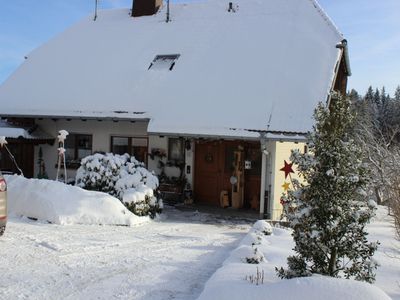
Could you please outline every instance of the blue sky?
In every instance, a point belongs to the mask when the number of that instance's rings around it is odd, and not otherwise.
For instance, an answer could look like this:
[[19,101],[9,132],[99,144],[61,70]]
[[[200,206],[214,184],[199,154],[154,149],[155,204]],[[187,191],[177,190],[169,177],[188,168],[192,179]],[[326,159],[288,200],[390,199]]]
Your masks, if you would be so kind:
[[[356,88],[360,93],[364,93],[369,85],[380,87],[384,85],[389,93],[393,95],[396,86],[400,85],[400,0],[320,0],[319,2],[336,24],[349,42],[351,63],[353,75],[349,82],[349,88]],[[23,58],[32,50],[64,30],[69,26],[89,14],[93,13],[95,0],[0,0],[0,84],[23,62]],[[100,8],[130,7],[131,0],[99,0]]]

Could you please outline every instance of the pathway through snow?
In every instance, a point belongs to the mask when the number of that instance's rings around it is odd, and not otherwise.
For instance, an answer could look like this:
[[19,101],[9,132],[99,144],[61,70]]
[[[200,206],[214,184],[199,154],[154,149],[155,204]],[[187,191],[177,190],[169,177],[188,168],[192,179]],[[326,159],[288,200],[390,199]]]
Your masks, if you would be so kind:
[[208,215],[190,212],[179,212],[173,209],[167,209],[165,220],[134,227],[98,226],[77,225],[65,226],[55,225],[17,219],[10,219],[5,235],[0,239],[0,295],[6,299],[184,299],[196,299],[202,290],[205,283],[250,228],[250,222],[218,220]]

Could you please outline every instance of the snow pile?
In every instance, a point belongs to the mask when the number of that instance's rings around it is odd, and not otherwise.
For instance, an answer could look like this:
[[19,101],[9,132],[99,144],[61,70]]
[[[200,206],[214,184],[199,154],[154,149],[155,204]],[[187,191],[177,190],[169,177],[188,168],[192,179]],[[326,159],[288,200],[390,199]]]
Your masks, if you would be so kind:
[[153,173],[148,171],[143,164],[127,154],[119,155],[110,153],[102,154],[98,153],[84,158],[81,162],[81,167],[77,170],[76,181],[77,186],[90,190],[102,191],[119,198],[131,211],[140,216],[147,215],[154,217],[157,213],[161,212],[162,206],[162,200],[156,198],[154,192],[157,188],[159,184],[158,179]]
[[72,224],[91,224],[114,225],[126,225],[130,226],[142,223],[148,221],[148,218],[142,218],[134,215],[116,198],[104,193],[84,190],[78,187],[67,185],[60,182],[42,179],[27,179],[21,176],[13,175],[15,176],[5,176],[8,186],[8,209],[10,215],[24,216],[61,225]]
[[377,240],[380,242],[378,249],[373,258],[376,260],[379,265],[376,274],[376,280],[375,284],[385,291],[393,299],[400,300],[400,241],[395,239],[396,233],[395,231],[393,217],[388,215],[388,211],[387,207],[377,205],[378,208],[376,214],[371,223],[367,225],[367,230],[369,234],[368,239],[372,241]]
[[292,249],[294,245],[290,230],[273,228],[265,221],[258,221],[238,246],[225,261],[222,266],[210,279],[206,284],[204,290],[198,299],[202,300],[213,299],[256,299],[323,299],[327,300],[346,299],[374,299],[378,300],[391,299],[382,290],[375,286],[370,284],[353,280],[340,279],[316,275],[309,277],[298,278],[287,280],[282,280],[277,277],[275,267],[285,266],[287,256],[293,254]]

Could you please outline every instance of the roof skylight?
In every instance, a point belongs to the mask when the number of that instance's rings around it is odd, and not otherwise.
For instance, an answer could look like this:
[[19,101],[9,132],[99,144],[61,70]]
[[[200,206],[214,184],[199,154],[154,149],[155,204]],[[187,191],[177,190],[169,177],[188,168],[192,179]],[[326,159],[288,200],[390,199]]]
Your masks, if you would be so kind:
[[180,54],[169,54],[165,55],[156,55],[156,56],[148,68],[150,70],[167,70],[172,71],[178,58],[180,57]]

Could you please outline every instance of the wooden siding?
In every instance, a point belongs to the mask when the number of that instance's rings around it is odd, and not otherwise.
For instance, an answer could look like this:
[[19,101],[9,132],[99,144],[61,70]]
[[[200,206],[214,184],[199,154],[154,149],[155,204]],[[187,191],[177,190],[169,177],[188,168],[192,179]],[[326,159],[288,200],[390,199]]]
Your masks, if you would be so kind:
[[[230,150],[238,148],[239,145],[243,147],[245,160],[250,158],[261,161],[261,154],[259,142],[231,141],[197,141],[195,148],[195,165],[194,186],[195,202],[218,206],[220,205],[219,200],[221,191],[227,191],[231,200],[231,191],[232,187],[230,183],[230,178],[232,175],[232,171],[229,165]],[[255,197],[258,201],[260,190],[260,180],[261,170],[244,170],[244,208],[250,208],[251,202]]]

